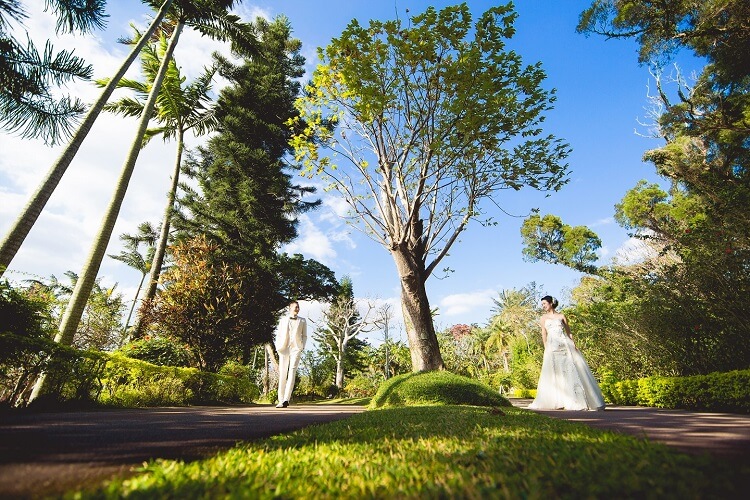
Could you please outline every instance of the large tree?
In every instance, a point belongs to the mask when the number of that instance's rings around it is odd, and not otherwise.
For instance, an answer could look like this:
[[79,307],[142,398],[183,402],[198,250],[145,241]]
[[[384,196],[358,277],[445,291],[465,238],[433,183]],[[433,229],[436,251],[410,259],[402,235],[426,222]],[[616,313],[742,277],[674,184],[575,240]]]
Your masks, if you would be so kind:
[[374,306],[371,302],[362,305],[366,308],[364,317],[360,314],[359,309],[361,301],[354,299],[353,284],[349,277],[345,276],[339,282],[339,291],[336,297],[323,312],[323,324],[314,332],[314,337],[323,351],[335,359],[335,372],[334,383],[338,390],[344,389],[345,366],[350,345],[354,343],[362,333],[370,331],[374,324],[372,317]]
[[216,262],[242,265],[251,294],[245,295],[244,311],[252,320],[248,334],[265,342],[270,341],[278,316],[290,299],[323,298],[331,295],[338,288],[333,272],[322,264],[296,256],[279,254],[281,246],[296,238],[297,215],[320,204],[302,199],[313,190],[293,184],[286,160],[290,152],[289,140],[291,133],[283,124],[297,114],[293,104],[300,90],[298,79],[304,74],[304,60],[300,55],[301,42],[291,37],[289,21],[283,17],[270,22],[259,17],[255,23],[259,39],[259,57],[245,58],[239,65],[221,57],[217,58],[219,72],[229,83],[220,93],[216,113],[219,126],[217,133],[188,157],[185,168],[196,189],[184,184],[174,224],[178,241],[202,235],[217,246]]
[[227,12],[234,2],[208,0],[203,2],[185,3],[177,2],[175,10],[170,13],[169,21],[163,28],[171,33],[157,72],[142,110],[136,132],[127,157],[124,162],[110,202],[106,210],[99,230],[94,240],[60,326],[56,341],[65,344],[71,344],[80,317],[97,275],[128,187],[163,82],[167,74],[174,51],[184,28],[190,26],[215,38],[224,41],[231,41],[235,49],[249,53],[254,51],[256,42],[254,36],[247,23],[241,22],[240,18]]
[[[144,144],[160,134],[165,141],[171,139],[176,140],[176,153],[170,188],[158,238],[156,242],[149,268],[149,278],[143,300],[150,300],[154,298],[165,255],[170,232],[172,216],[179,184],[179,178],[185,145],[183,136],[192,129],[194,136],[201,136],[214,130],[218,124],[214,111],[214,103],[211,98],[212,83],[215,73],[214,67],[204,69],[203,73],[187,85],[173,57],[168,63],[168,68],[154,107],[154,120],[158,125],[147,130],[144,139]],[[145,46],[141,55],[141,70],[146,80],[122,79],[117,86],[133,91],[135,96],[122,98],[105,106],[105,110],[128,116],[140,116],[168,49],[168,39],[163,32],[156,41]],[[125,41],[129,44],[137,44],[142,35],[136,28],[134,38]],[[135,336],[139,334],[140,320],[135,326]],[[103,86],[107,84],[107,80],[99,80],[98,84]]]
[[431,7],[408,21],[373,21],[365,28],[355,20],[319,54],[323,62],[318,66],[307,94],[298,103],[301,114],[294,141],[298,160],[305,162],[309,175],[319,174],[341,193],[351,209],[354,222],[391,253],[400,278],[402,302],[414,371],[443,368],[425,284],[471,221],[483,218],[482,201],[496,196],[504,189],[518,190],[526,186],[542,190],[558,190],[565,182],[568,146],[552,136],[542,135],[541,124],[554,99],[554,92],[542,88],[545,75],[540,64],[524,65],[518,53],[506,49],[506,40],[513,36],[515,15],[511,4],[491,8],[474,22],[466,3],[437,11]]
[[[592,339],[592,359],[623,376],[690,374],[747,367],[750,356],[748,345],[750,306],[742,298],[750,293],[750,217],[744,207],[750,203],[750,127],[746,118],[750,115],[750,30],[748,23],[750,4],[743,0],[729,0],[640,2],[621,0],[596,0],[580,17],[579,32],[600,34],[612,38],[636,38],[640,46],[639,62],[652,66],[657,92],[651,97],[654,136],[664,140],[666,145],[646,152],[645,157],[668,183],[668,189],[641,180],[616,206],[615,219],[643,243],[636,259],[597,270],[598,278],[586,277],[574,292],[575,306],[569,313],[583,339]],[[702,57],[706,64],[694,82],[688,82],[678,70],[676,78],[662,78],[663,66],[681,49]],[[527,239],[528,253],[544,260],[571,265],[573,260],[564,258],[564,252],[545,252],[543,238]],[[563,231],[550,231],[546,234],[562,236],[556,249],[567,247],[585,253],[584,240],[562,242],[568,235]],[[676,88],[668,86],[669,80],[676,82]]]

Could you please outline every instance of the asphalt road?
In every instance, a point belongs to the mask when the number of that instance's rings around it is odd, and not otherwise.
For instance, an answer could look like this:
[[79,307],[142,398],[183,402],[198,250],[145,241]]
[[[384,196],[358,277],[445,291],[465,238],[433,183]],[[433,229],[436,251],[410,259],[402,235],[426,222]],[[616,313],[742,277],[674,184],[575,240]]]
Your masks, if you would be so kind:
[[[136,468],[148,460],[158,458],[190,460],[206,457],[243,441],[249,441],[295,430],[307,426],[342,419],[366,409],[360,406],[318,405],[294,405],[285,409],[277,409],[272,406],[228,407],[187,407],[40,413],[16,412],[0,414],[0,498],[18,499],[54,496],[85,486],[93,486],[109,478],[134,474]],[[601,412],[537,411],[552,417],[582,422],[595,427],[623,432],[669,445],[689,453],[706,453],[725,459],[750,461],[750,415],[706,413],[638,407],[612,406]],[[514,406],[526,407],[531,400],[513,399]]]
[[220,450],[230,448],[240,441],[249,441],[296,430],[311,425],[342,419],[365,410],[363,406],[331,405],[292,406],[279,410],[272,406],[230,407],[181,407],[38,413],[21,412],[0,414],[0,498],[14,499],[53,496],[86,485],[94,485],[112,477],[133,474],[133,469],[154,458],[193,460],[209,456]]

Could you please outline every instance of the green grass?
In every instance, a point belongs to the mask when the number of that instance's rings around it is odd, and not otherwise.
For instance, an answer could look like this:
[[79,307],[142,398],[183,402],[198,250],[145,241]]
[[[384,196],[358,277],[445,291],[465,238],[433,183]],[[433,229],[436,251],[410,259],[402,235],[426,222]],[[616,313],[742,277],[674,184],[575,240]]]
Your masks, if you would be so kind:
[[740,498],[750,478],[750,465],[677,453],[666,446],[549,417],[518,408],[493,408],[469,406],[425,406],[373,409],[347,419],[236,447],[205,460],[188,463],[161,460],[147,465],[139,476],[112,482],[99,490],[77,493],[82,498],[485,498]]
[[502,396],[485,385],[475,380],[445,371],[433,371],[403,374],[392,378],[382,383],[370,404],[370,408],[378,408],[400,406],[411,406],[427,404],[468,405],[483,406],[511,406],[510,402]]

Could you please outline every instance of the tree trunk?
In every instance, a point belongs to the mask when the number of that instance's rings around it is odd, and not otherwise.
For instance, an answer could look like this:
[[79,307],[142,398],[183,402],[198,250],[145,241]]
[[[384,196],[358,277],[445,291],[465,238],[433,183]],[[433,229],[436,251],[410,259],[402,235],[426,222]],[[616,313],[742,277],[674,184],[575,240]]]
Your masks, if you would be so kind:
[[440,352],[425,286],[424,265],[421,259],[415,257],[414,253],[404,246],[391,250],[401,282],[401,298],[412,363],[412,370],[416,372],[421,371],[440,370],[444,369],[444,363]]
[[[117,183],[116,189],[105,214],[99,233],[96,238],[63,315],[55,341],[64,345],[71,345],[95,281],[109,242],[139,154],[152,111],[171,58],[185,23],[179,22],[175,28],[166,53],[158,72],[143,111],[137,132]],[[41,374],[35,386],[29,401],[36,399],[42,392],[46,377],[45,373]]]
[[77,282],[69,303],[64,315],[55,341],[67,345],[71,344],[78,324],[96,278],[123,201],[139,154],[142,148],[142,144],[156,100],[174,50],[178,42],[184,23],[180,22],[175,28],[163,61],[154,82],[140,119],[140,123],[111,201],[107,210],[98,235],[94,242],[92,249]]
[[336,360],[336,368],[335,385],[339,390],[343,390],[344,378],[344,372],[343,361],[344,357],[342,352],[341,354]]
[[0,246],[0,277],[3,274],[15,256],[67,169],[118,83],[125,74],[133,62],[156,29],[160,24],[173,0],[166,0],[147,31],[137,45],[132,49],[127,58],[105,88],[99,98],[92,106],[70,141],[48,173],[13,225]]
[[[169,236],[170,225],[179,181],[181,159],[184,147],[183,139],[184,135],[183,131],[179,130],[177,134],[177,153],[172,177],[172,181],[164,214],[159,238],[151,265],[149,280],[143,300],[144,304],[155,298],[159,278],[165,255]],[[133,337],[137,339],[141,337],[143,327],[142,314],[139,314],[134,328]]]

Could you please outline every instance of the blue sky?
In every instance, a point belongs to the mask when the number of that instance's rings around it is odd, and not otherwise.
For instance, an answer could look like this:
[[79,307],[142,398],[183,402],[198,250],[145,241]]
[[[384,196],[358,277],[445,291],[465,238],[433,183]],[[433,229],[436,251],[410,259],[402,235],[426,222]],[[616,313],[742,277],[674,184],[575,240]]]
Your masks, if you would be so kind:
[[[516,35],[508,44],[530,64],[541,61],[548,76],[545,87],[558,89],[555,109],[547,113],[545,129],[571,144],[569,184],[550,196],[531,190],[500,194],[487,209],[499,224],[494,227],[470,226],[442,263],[455,271],[447,277],[433,276],[427,283],[431,306],[440,308],[436,323],[440,329],[458,323],[485,324],[491,313],[492,299],[503,289],[520,288],[534,281],[544,291],[566,302],[567,291],[576,285],[582,274],[559,266],[523,261],[520,228],[523,218],[533,208],[560,216],[566,224],[590,226],[602,239],[599,264],[606,264],[631,246],[630,237],[613,220],[614,206],[639,179],[658,180],[651,165],[641,162],[643,152],[662,143],[647,136],[648,93],[654,82],[647,68],[638,64],[636,42],[575,34],[578,15],[590,1],[522,0],[516,2]],[[12,265],[8,276],[17,282],[29,276],[61,277],[67,269],[79,273],[135,130],[135,121],[107,115],[96,125]],[[351,276],[357,298],[398,304],[398,278],[390,255],[374,242],[343,224],[341,199],[320,191],[324,207],[300,219],[300,237],[286,248],[327,264],[339,276]],[[338,36],[353,17],[364,25],[371,19],[385,20],[422,12],[429,4],[438,9],[454,2],[335,0],[282,0],[274,2],[244,2],[236,12],[248,20],[260,15],[271,18],[282,14],[288,17],[308,61],[308,72],[315,67],[316,49]],[[4,235],[60,150],[0,133],[0,230]],[[169,180],[175,145],[153,141],[141,154],[108,253],[119,253],[119,233],[134,233],[139,222],[160,220]],[[108,29],[91,37],[69,36],[55,40],[55,48],[72,48],[94,66],[96,78],[111,75],[124,57],[125,49],[114,41],[129,34],[129,22],[143,27],[147,9],[137,0],[108,1]],[[175,57],[189,79],[196,76],[212,51],[222,46],[189,32],[184,35]],[[100,272],[106,285],[115,283],[128,301],[133,297],[140,273],[106,257]],[[23,1],[31,15],[25,27],[39,46],[53,32],[54,18],[42,12],[44,0]],[[91,102],[99,92],[89,82],[70,85],[65,91]],[[469,6],[476,17],[496,2],[470,1]],[[321,304],[303,304],[302,314],[317,319]]]

